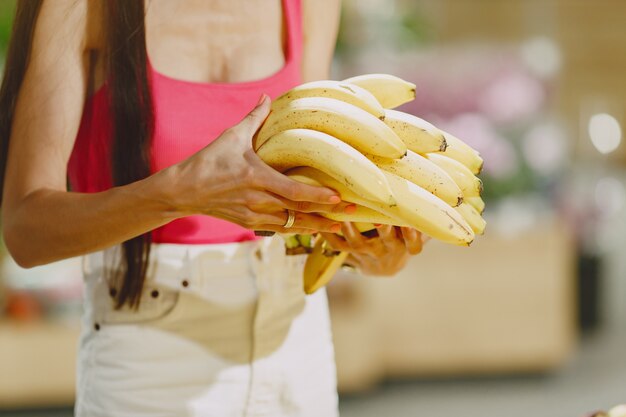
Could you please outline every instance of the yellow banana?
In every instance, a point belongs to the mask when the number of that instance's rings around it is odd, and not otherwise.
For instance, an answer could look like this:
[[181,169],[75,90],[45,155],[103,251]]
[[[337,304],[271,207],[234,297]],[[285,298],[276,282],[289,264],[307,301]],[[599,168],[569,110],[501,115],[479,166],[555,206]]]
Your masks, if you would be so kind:
[[335,255],[328,256],[325,252],[324,244],[325,240],[319,235],[311,252],[308,256],[305,262],[303,277],[304,293],[311,294],[327,284],[332,278],[347,258],[349,254],[348,252],[340,252]]
[[298,128],[311,129],[329,134],[345,142],[361,152],[391,158],[397,158],[405,154],[407,149],[404,143],[384,122],[367,112],[351,104],[336,99],[319,97],[307,97],[291,101],[283,108],[270,114],[258,133],[255,145],[257,149],[268,139],[281,131]]
[[481,197],[477,196],[473,197],[468,197],[464,199],[464,201],[474,207],[478,212],[481,216],[484,211],[485,207],[485,203]]
[[[413,183],[391,173],[385,173],[392,191],[398,195],[398,217],[406,222],[410,226],[432,237],[445,242],[459,245],[468,246],[474,240],[474,234],[465,220],[449,205],[439,198]],[[391,207],[393,213],[395,208]]]
[[288,91],[273,101],[272,106],[273,112],[286,107],[292,100],[309,97],[325,97],[340,100],[358,107],[364,110],[382,120],[385,116],[385,112],[383,108],[373,95],[366,90],[358,86],[344,82],[328,80],[314,81],[300,85]]
[[440,151],[445,151],[447,145],[446,140],[442,132],[433,125],[426,121],[413,115],[399,111],[393,110],[386,110],[384,121],[404,142],[409,150],[421,154]]
[[385,224],[403,226],[407,226],[407,224],[401,224],[400,220],[388,216],[365,206],[357,205],[356,207],[356,211],[350,214],[341,212],[325,213],[321,214],[327,218],[339,222],[349,222],[361,224]]
[[477,175],[481,172],[483,165],[483,160],[478,152],[456,137],[446,132],[441,131],[446,139],[447,147],[442,153],[447,156],[465,165],[472,173]]
[[349,78],[343,81],[362,87],[370,92],[380,103],[384,108],[389,109],[397,107],[415,99],[416,93],[416,85],[394,76],[386,74],[366,74]]
[[412,227],[434,238],[453,244],[467,246],[473,241],[474,235],[470,227],[460,214],[442,200],[415,184],[391,173],[383,172],[397,200],[396,206],[366,199],[356,194],[350,189],[324,172],[307,167],[294,168],[289,173],[307,176],[314,179],[320,183],[339,192],[343,200],[367,207],[384,214],[396,220],[397,224]]
[[[374,223],[366,222],[353,222],[357,230],[361,233],[362,233],[375,229]],[[384,223],[379,223],[382,224]]]
[[389,204],[395,204],[395,199],[384,174],[369,159],[347,144],[330,135],[318,131],[306,129],[290,129],[278,133],[267,140],[257,151],[260,158],[275,169],[282,172],[297,166],[309,166],[324,171],[358,194],[371,199]]
[[479,213],[474,207],[467,203],[464,203],[457,207],[456,208],[457,212],[460,213],[470,226],[475,234],[480,235],[484,234],[486,223]]
[[409,150],[405,156],[399,159],[394,159],[382,158],[374,156],[369,157],[379,168],[392,173],[408,180],[416,184],[432,193],[453,207],[459,206],[463,199],[463,195],[461,190],[451,177],[441,168],[424,157],[416,153]]
[[451,158],[446,156],[442,153],[430,153],[424,155],[427,159],[437,165],[449,175],[459,187],[463,194],[463,198],[475,197],[479,197],[482,191],[482,181],[477,177],[463,164]]
[[[321,236],[318,236],[312,251],[308,256],[305,263],[303,276],[304,290],[306,294],[311,294],[327,284],[332,278],[345,261],[350,254],[347,252],[329,253],[326,246],[325,241]],[[375,228],[372,223],[365,223],[355,222],[354,225],[360,233],[369,231]]]
[[[303,276],[304,291],[308,294],[312,294],[330,281],[338,269],[343,263],[349,254],[346,252],[340,252],[333,255],[329,255],[324,246],[324,239],[320,236],[318,236],[313,248],[306,261]],[[372,223],[362,222],[357,222],[357,220],[369,220],[374,219],[379,220],[383,215],[361,206],[357,206],[357,212],[353,213],[355,217],[350,219],[342,217],[342,214],[336,213],[337,217],[336,221],[352,221],[359,232],[365,232],[376,228]],[[322,186],[321,183],[309,177],[295,173],[286,172],[288,176],[295,180],[309,185],[318,186]],[[370,211],[370,217],[364,217],[359,211],[365,212],[366,210]],[[328,213],[323,214],[329,218]],[[336,234],[342,236],[340,232]],[[345,216],[351,216],[346,213]]]
[[[352,213],[336,212],[319,213],[323,216],[329,219],[340,222],[350,222],[354,223],[360,231],[366,231],[374,228],[373,224],[397,224],[399,221],[369,208],[360,205],[356,205],[356,211]],[[305,184],[315,186],[324,186],[322,183],[310,177],[300,174],[293,170],[289,170],[285,174],[292,179]]]

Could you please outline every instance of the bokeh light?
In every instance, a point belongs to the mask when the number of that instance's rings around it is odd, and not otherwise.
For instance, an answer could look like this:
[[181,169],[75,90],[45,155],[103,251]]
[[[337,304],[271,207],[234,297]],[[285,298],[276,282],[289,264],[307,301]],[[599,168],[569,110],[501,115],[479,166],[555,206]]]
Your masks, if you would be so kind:
[[530,39],[521,45],[521,54],[523,59],[529,68],[538,76],[544,78],[548,78],[557,74],[561,67],[562,63],[561,52],[558,46],[554,40],[544,36],[538,36]]
[[622,182],[614,177],[607,177],[599,179],[595,187],[595,191],[594,195],[596,204],[600,212],[608,216],[614,215],[620,212],[624,207],[626,200],[626,191]]
[[605,113],[594,114],[589,120],[588,129],[590,138],[593,144],[600,153],[605,154],[611,153],[617,149],[621,143],[622,135],[621,127],[616,118],[609,114]]

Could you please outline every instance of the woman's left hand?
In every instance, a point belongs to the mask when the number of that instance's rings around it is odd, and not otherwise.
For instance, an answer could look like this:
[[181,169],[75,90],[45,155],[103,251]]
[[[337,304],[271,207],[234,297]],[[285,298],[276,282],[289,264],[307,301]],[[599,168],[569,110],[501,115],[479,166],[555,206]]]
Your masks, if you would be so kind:
[[351,253],[346,262],[356,267],[365,275],[388,276],[394,275],[404,267],[410,256],[420,253],[425,241],[419,231],[406,227],[396,227],[388,225],[383,225],[377,228],[378,236],[370,238],[361,234],[352,223],[343,223],[342,228],[343,237],[335,234],[321,233],[333,249]]

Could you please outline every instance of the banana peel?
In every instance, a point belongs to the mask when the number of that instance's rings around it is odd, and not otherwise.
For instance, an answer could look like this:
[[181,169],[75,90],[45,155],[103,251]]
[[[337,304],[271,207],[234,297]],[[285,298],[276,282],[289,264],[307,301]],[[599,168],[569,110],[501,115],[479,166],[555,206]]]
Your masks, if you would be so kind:
[[326,241],[320,237],[316,241],[312,252],[307,258],[304,268],[303,278],[304,292],[307,294],[312,294],[322,287],[329,283],[337,271],[345,261],[349,254],[348,252],[336,252],[328,251],[326,247]]
[[[343,265],[349,254],[348,252],[335,251],[328,247],[326,240],[320,236],[315,240],[315,244],[305,263],[303,276],[304,290],[306,294],[312,294],[322,287],[328,284],[339,268]],[[375,226],[370,223],[361,223],[357,222],[353,224],[362,234],[368,237],[374,237],[378,235]],[[343,236],[339,232],[338,236]]]

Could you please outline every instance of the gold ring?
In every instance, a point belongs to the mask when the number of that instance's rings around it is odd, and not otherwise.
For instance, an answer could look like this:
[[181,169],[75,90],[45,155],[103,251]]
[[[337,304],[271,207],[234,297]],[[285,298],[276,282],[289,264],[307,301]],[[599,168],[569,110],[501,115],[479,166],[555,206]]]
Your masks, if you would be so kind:
[[295,213],[293,210],[287,209],[288,217],[284,225],[283,226],[285,229],[289,229],[290,228],[294,225],[295,221]]

